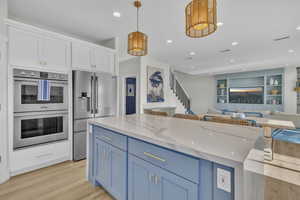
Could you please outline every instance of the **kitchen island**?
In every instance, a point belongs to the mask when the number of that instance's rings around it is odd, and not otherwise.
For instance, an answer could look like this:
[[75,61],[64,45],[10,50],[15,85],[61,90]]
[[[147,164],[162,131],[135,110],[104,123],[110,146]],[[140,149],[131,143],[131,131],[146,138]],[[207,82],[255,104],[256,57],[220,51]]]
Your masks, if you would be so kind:
[[149,200],[153,199],[172,200],[243,200],[243,164],[250,150],[254,148],[257,141],[263,134],[263,129],[254,127],[245,127],[233,125],[180,119],[147,115],[127,116],[97,119],[89,121],[87,174],[90,182],[95,185],[100,185],[118,200]]

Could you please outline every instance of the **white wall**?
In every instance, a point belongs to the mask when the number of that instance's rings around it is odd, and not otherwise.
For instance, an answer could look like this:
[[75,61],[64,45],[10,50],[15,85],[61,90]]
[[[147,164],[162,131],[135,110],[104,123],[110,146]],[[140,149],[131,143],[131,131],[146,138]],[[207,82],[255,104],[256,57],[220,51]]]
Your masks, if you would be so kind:
[[[216,101],[215,92],[215,81],[214,77],[210,76],[196,75],[190,75],[178,72],[176,72],[176,75],[183,85],[192,99],[191,103],[191,107],[194,112],[198,113],[202,113],[207,112],[207,108],[213,108],[215,104],[213,103]],[[286,67],[284,75],[284,87],[285,85],[284,92],[285,92],[284,97],[284,112],[291,113],[297,113],[297,94],[294,90],[296,85],[297,77],[297,67],[293,66],[294,67]]]
[[[145,105],[148,108],[160,106],[167,106],[165,107],[172,106],[177,106],[172,102],[174,102],[172,98],[171,91],[169,83],[169,77],[170,65],[159,61],[147,56],[141,58],[140,75],[140,82],[141,80],[140,88],[141,102],[140,109],[142,113]],[[161,103],[147,103],[147,67],[149,66],[164,69],[164,84],[165,98],[165,102]]]
[[9,175],[8,164],[8,151],[7,124],[7,54],[6,31],[6,27],[4,24],[4,20],[7,16],[7,0],[0,0],[0,102],[1,106],[0,115],[0,155],[2,159],[0,163],[0,183],[1,183],[8,179]]
[[285,70],[285,77],[284,75],[285,86],[284,105],[284,111],[288,113],[297,113],[297,94],[294,90],[295,86],[296,86],[297,76],[297,71],[296,67],[286,67]]
[[213,76],[194,75],[190,75],[178,72],[174,72],[177,78],[183,86],[191,98],[191,109],[194,113],[199,114],[208,112],[208,108],[212,108],[214,107],[215,97],[215,80]]
[[137,109],[136,107],[136,112],[139,113],[140,111],[140,71],[141,61],[139,57],[136,57],[119,63],[119,75],[120,79],[119,94],[120,94],[119,107],[120,115],[124,115],[125,113],[125,104],[126,104],[125,100],[126,90],[126,86],[125,79],[129,77],[136,77],[136,87],[137,85],[136,92],[136,97],[137,97],[136,101]]

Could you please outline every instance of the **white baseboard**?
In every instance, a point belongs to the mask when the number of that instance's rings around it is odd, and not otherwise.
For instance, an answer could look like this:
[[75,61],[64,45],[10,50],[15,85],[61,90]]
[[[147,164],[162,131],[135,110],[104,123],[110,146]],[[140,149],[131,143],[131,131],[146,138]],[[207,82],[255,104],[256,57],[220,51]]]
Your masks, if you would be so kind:
[[7,181],[7,179],[8,181],[10,177],[9,170],[7,169],[1,169],[0,167],[0,184],[1,184]]
[[25,168],[15,171],[10,172],[10,175],[13,176],[14,176],[25,173],[39,169],[53,165],[66,161],[69,161],[71,157],[67,156],[65,157],[64,157],[54,160],[41,164],[26,168]]

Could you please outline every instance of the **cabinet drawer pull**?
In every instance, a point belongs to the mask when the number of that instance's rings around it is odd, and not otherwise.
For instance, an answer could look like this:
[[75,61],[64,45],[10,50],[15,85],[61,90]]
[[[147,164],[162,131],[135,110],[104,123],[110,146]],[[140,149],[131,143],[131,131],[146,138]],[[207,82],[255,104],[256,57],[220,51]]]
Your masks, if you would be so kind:
[[158,160],[162,162],[166,162],[166,160],[157,156],[147,152],[144,152],[144,155],[151,158]]
[[111,138],[106,136],[102,136],[102,138],[108,141],[112,141],[112,139]]

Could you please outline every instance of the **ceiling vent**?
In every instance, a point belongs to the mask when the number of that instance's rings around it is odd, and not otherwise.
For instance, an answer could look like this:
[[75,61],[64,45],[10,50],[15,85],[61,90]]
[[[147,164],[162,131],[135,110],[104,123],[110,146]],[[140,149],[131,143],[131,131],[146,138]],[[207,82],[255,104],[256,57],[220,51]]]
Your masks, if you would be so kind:
[[290,36],[289,35],[285,35],[287,36],[283,36],[278,38],[273,39],[273,41],[277,42],[278,41],[287,40],[285,39],[290,39]]
[[229,49],[225,49],[220,51],[222,53],[226,53],[232,51]]
[[194,58],[191,56],[187,57],[186,56],[185,60],[192,60]]

